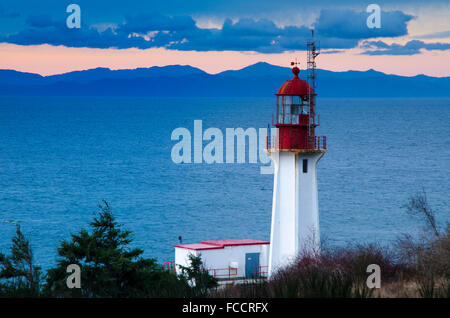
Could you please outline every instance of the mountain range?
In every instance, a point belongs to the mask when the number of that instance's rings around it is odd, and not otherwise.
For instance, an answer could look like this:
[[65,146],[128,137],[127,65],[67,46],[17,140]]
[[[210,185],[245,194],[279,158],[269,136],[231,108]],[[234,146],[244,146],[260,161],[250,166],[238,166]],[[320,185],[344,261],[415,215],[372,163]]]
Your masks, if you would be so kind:
[[[284,82],[292,77],[291,69],[260,62],[238,70],[230,70],[215,74],[209,74],[195,67],[178,65],[120,70],[111,70],[107,68],[98,68],[81,71],[75,71],[57,75],[45,76],[11,70],[0,70],[0,96],[138,96],[161,97],[252,97],[273,96]],[[433,77],[422,75],[410,77],[387,74],[373,70],[336,72],[317,69],[317,87],[316,91],[320,97],[450,97],[450,77]],[[301,70],[300,77],[306,80],[306,70]]]

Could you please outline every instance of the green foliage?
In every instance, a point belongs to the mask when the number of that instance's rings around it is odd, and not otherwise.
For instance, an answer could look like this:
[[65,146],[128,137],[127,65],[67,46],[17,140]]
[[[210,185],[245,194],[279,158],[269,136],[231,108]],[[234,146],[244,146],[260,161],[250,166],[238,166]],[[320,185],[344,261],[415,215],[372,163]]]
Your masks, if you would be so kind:
[[[210,275],[199,256],[189,255],[190,266],[181,268],[182,273],[178,275],[165,270],[153,259],[143,258],[141,249],[129,247],[132,241],[132,232],[124,230],[116,221],[107,202],[99,206],[100,211],[90,224],[89,230],[82,229],[68,240],[63,241],[58,249],[57,266],[47,271],[45,285],[42,284],[42,275],[39,267],[35,265],[30,244],[18,226],[12,241],[11,252],[9,256],[0,253],[0,297],[208,297],[244,297],[248,298],[291,297],[374,297],[374,290],[367,287],[366,280],[368,275],[366,271],[369,264],[378,264],[382,270],[382,285],[403,283],[405,288],[412,281],[415,285],[415,293],[421,297],[450,297],[450,225],[445,231],[439,232],[431,210],[424,195],[411,201],[409,211],[425,215],[434,235],[423,235],[420,240],[415,240],[410,236],[406,236],[399,241],[396,247],[397,258],[393,258],[392,252],[376,245],[351,246],[340,249],[323,249],[321,253],[312,257],[303,256],[289,266],[281,269],[268,280],[254,280],[222,289],[218,288],[218,280]],[[68,288],[66,282],[69,275],[66,268],[71,264],[78,264],[81,270],[81,288]],[[410,293],[406,289],[400,295],[406,295]]]
[[[108,203],[104,201],[104,204],[99,206],[100,210],[99,216],[90,223],[91,233],[84,229],[77,234],[71,234],[71,241],[63,241],[58,251],[59,259],[56,267],[48,271],[45,293],[49,296],[66,297],[145,297],[174,295],[172,290],[186,290],[185,282],[178,280],[176,276],[164,270],[161,266],[157,264],[155,259],[145,259],[141,256],[144,251],[136,248],[132,249],[128,247],[132,241],[131,232],[122,230],[120,225],[116,222]],[[66,270],[69,264],[78,264],[81,269],[81,288],[69,289],[66,284],[67,275]]]
[[201,259],[201,255],[196,256],[190,253],[189,258],[190,266],[188,267],[181,266],[182,274],[180,278],[185,280],[191,284],[190,297],[205,297],[209,294],[210,290],[218,286],[218,282],[216,278],[210,275],[208,271],[204,267],[204,265]]
[[0,254],[0,297],[38,297],[40,294],[40,290],[41,276],[40,267],[34,265],[32,249],[29,242],[22,233],[19,225],[17,224],[16,233],[12,240],[11,252],[11,256],[7,256],[1,253]]

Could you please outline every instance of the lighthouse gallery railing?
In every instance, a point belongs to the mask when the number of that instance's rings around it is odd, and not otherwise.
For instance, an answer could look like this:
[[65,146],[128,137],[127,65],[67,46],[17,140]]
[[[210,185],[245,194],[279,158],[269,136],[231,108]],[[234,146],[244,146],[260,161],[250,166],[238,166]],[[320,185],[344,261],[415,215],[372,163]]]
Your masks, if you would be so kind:
[[[311,137],[306,137],[304,143],[305,147],[303,148],[302,146],[302,149],[309,150],[309,149],[314,150],[326,150],[327,148],[327,140],[326,136],[309,136]],[[280,150],[279,140],[279,136],[267,136],[266,141],[266,149],[269,150]]]

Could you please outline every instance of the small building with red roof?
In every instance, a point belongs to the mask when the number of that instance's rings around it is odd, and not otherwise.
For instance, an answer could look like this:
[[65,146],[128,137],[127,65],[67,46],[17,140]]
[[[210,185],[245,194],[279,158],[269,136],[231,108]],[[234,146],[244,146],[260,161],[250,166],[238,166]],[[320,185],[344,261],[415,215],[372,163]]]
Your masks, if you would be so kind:
[[183,244],[174,245],[175,249],[175,256],[174,269],[180,274],[181,270],[180,266],[189,267],[189,255],[201,256],[203,263],[212,276],[214,276],[220,280],[228,280],[244,278],[254,278],[266,275],[268,263],[269,242],[251,239],[231,239],[229,240],[213,240],[203,241],[199,243]]

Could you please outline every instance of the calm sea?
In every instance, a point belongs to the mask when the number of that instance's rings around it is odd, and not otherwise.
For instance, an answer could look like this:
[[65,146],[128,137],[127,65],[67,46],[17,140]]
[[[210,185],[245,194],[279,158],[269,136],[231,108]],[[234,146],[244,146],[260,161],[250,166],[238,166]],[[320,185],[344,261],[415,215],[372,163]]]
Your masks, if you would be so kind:
[[[55,264],[56,249],[61,241],[88,224],[102,199],[109,201],[119,222],[134,233],[134,245],[143,249],[147,257],[156,257],[160,262],[173,258],[173,246],[181,235],[184,243],[212,239],[249,238],[269,240],[273,176],[260,174],[260,164],[174,164],[171,159],[171,132],[178,127],[185,127],[192,131],[194,119],[203,119],[203,127],[264,128],[271,121],[275,98],[257,99],[183,99],[81,98],[2,98],[0,102],[0,250],[7,253],[16,225],[4,221],[17,220],[32,243],[37,261],[45,268]],[[317,134],[328,136],[328,152],[319,163],[318,170],[321,236],[331,245],[370,242],[390,243],[401,233],[413,233],[421,230],[423,224],[408,215],[402,206],[412,194],[424,187],[442,228],[450,218],[450,99],[318,99],[321,126]]]

